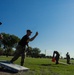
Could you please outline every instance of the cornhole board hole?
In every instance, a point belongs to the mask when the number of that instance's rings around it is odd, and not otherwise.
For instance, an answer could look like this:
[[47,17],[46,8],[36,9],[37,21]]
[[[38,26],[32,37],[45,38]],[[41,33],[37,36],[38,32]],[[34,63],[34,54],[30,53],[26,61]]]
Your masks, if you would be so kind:
[[11,63],[7,61],[0,61],[0,67],[7,69],[13,72],[26,71],[30,70],[28,69],[30,68],[25,67],[15,64]]

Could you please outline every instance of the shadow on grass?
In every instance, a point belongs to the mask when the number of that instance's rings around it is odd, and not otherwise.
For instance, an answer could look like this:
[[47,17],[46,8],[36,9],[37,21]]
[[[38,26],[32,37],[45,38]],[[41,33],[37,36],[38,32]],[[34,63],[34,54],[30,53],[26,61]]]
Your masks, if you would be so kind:
[[41,66],[50,66],[55,67],[60,65],[58,64],[41,64]]
[[53,64],[41,64],[41,66],[51,66]]

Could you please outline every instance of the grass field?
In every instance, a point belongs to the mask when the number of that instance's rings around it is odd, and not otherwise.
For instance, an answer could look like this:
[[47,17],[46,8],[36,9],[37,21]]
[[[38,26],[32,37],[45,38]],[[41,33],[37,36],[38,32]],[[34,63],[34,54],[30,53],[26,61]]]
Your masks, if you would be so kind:
[[[74,75],[74,63],[73,65],[74,61],[74,60],[71,60],[72,64],[68,65],[60,64],[57,65],[50,60],[52,59],[46,58],[26,58],[25,61],[24,66],[30,68],[30,70],[24,73],[26,74],[23,75]],[[0,56],[0,60],[9,60],[13,57],[10,57]],[[18,60],[13,63],[20,64],[20,57]],[[66,59],[60,59],[61,62],[65,62],[66,64]]]

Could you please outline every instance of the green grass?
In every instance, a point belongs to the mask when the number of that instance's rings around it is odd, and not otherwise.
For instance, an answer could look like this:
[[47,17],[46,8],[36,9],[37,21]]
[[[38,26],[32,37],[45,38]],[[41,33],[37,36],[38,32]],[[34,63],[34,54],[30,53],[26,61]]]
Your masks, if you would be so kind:
[[[25,75],[71,75],[69,74],[74,75],[74,64],[67,65],[59,64],[57,65],[50,60],[52,59],[44,58],[26,58],[25,61],[24,66],[30,68],[30,70],[26,72],[25,71]],[[9,60],[13,57],[10,57],[0,56],[0,60]],[[20,64],[20,58],[13,63],[17,64]],[[59,60],[66,63],[66,59],[61,59]],[[74,63],[74,60],[71,60],[72,63]]]

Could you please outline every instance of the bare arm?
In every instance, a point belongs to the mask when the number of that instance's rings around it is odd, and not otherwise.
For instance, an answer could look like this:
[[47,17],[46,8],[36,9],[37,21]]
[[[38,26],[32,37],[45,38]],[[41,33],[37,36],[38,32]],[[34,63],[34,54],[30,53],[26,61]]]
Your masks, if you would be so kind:
[[38,34],[38,32],[36,32],[36,33],[33,37],[29,39],[29,41],[33,41],[36,37]]
[[54,59],[55,52],[53,52],[53,57]]

